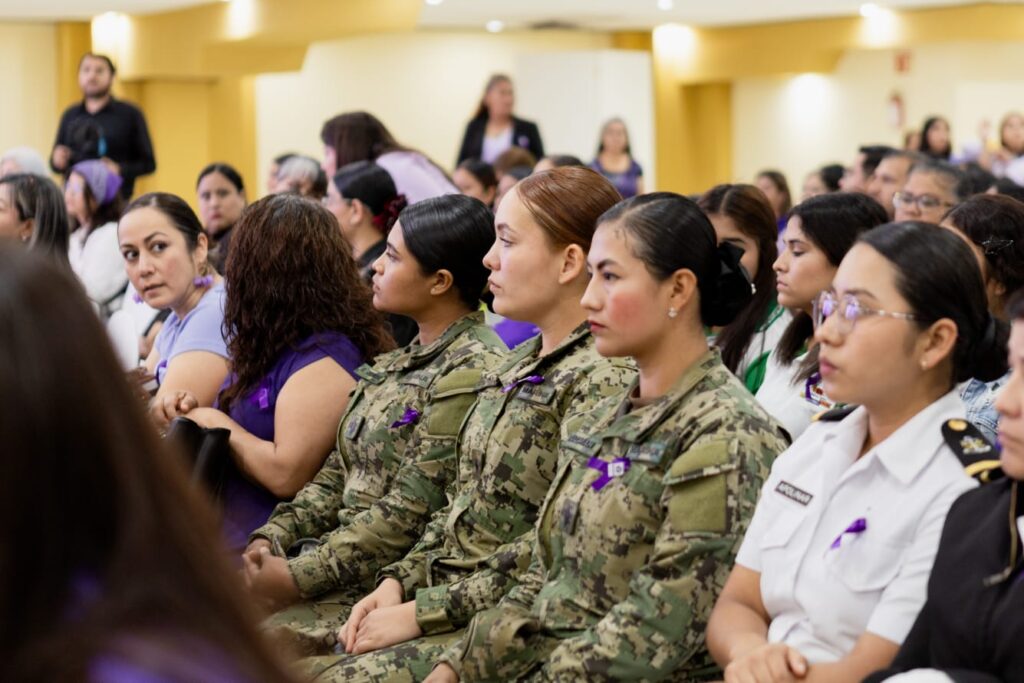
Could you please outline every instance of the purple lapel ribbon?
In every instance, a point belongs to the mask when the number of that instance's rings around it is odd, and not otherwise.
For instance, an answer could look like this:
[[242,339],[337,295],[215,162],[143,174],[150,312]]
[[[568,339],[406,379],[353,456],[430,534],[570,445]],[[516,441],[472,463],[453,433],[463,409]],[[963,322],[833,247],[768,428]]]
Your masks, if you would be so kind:
[[624,475],[630,466],[630,461],[626,458],[617,458],[610,462],[606,462],[593,456],[588,462],[588,467],[597,470],[601,472],[601,476],[591,484],[592,488],[596,491],[600,490],[610,482],[614,478]]
[[812,387],[820,383],[822,378],[820,372],[816,372],[807,378],[805,385],[805,398],[808,400],[812,400]]
[[260,410],[266,410],[270,407],[269,388],[262,385],[252,397],[252,402],[258,406]]
[[536,385],[544,382],[544,377],[539,375],[532,375],[527,377],[517,380],[507,385],[502,388],[502,393],[507,393],[519,386],[523,384],[531,384]]
[[402,417],[390,425],[391,430],[416,422],[419,418],[421,413],[413,408],[407,407]]
[[842,533],[837,536],[831,545],[829,549],[839,549],[843,536],[847,534],[859,534],[864,532],[867,528],[867,522],[865,518],[858,518],[851,523]]

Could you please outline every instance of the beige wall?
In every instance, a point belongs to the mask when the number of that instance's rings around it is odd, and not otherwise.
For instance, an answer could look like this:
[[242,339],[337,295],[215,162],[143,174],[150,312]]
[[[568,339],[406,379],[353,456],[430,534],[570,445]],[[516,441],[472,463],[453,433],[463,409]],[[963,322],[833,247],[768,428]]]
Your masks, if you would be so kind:
[[945,115],[952,123],[955,148],[976,139],[979,120],[991,119],[994,132],[1002,115],[1012,109],[1024,109],[1024,78],[1018,67],[1024,60],[1024,43],[951,43],[912,49],[909,73],[895,73],[893,50],[859,50],[846,53],[833,74],[799,74],[784,78],[753,78],[736,80],[733,90],[734,160],[735,180],[749,180],[762,168],[773,166],[785,171],[796,196],[805,174],[822,164],[834,161],[850,163],[859,144],[876,143],[901,145],[904,130],[893,125],[888,103],[893,92],[901,93],[906,109],[906,128],[919,128],[925,117],[934,114]]
[[[380,117],[400,142],[425,152],[447,169],[454,164],[464,127],[473,112],[489,74],[505,71],[515,79],[519,61],[522,56],[547,52],[601,50],[613,47],[609,35],[574,32],[548,32],[492,34],[444,31],[370,36],[315,44],[309,50],[302,72],[259,76],[256,83],[256,108],[259,172],[264,174],[273,156],[286,151],[304,152],[319,158],[323,155],[318,133],[324,120],[346,110],[365,109]],[[543,133],[542,107],[532,108],[528,100],[537,90],[522,88],[517,105],[517,115],[538,120]],[[251,185],[265,192],[265,182],[263,177]],[[545,145],[556,151],[556,140],[545,139]]]
[[33,147],[45,157],[49,154],[59,119],[57,97],[57,46],[56,27],[52,24],[18,23],[0,23],[0,104],[0,154],[11,147],[25,145]]

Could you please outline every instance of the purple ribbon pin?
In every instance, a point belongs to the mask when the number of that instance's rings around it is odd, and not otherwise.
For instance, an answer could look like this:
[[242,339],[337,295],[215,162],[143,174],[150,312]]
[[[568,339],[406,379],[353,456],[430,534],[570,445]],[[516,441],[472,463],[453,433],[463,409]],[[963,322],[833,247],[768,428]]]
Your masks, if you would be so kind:
[[531,384],[536,385],[544,382],[544,377],[539,375],[532,375],[527,377],[517,380],[507,385],[502,388],[502,393],[507,393],[519,386],[523,384]]
[[402,417],[390,425],[390,429],[395,429],[415,422],[420,418],[420,412],[412,408],[407,407]]
[[255,395],[253,396],[252,401],[258,406],[260,410],[266,410],[270,407],[269,388],[261,386]]
[[808,377],[805,383],[805,397],[808,401],[813,399],[812,388],[820,383],[822,378],[820,372],[817,372]]
[[829,549],[839,549],[843,536],[847,534],[856,535],[864,532],[867,528],[867,522],[865,518],[858,518],[851,523],[842,533],[837,536],[831,545]]
[[591,485],[595,491],[599,491],[610,482],[613,478],[623,476],[630,466],[630,461],[626,458],[617,458],[610,462],[606,462],[593,456],[588,462],[588,467],[599,471],[602,474]]

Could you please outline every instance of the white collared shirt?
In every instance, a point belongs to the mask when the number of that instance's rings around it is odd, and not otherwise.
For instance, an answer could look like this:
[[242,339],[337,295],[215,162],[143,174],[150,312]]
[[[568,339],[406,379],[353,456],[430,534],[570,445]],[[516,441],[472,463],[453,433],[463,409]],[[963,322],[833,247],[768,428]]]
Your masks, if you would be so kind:
[[786,429],[792,440],[796,441],[811,424],[814,416],[833,407],[833,403],[816,391],[808,392],[808,382],[797,378],[807,353],[800,355],[789,365],[782,365],[774,350],[767,363],[764,380],[755,397],[764,409]]
[[[955,498],[976,485],[942,439],[941,428],[946,420],[964,415],[965,407],[954,390],[930,405],[858,459],[867,431],[867,412],[861,407],[842,421],[815,423],[774,464],[737,557],[737,563],[759,573],[763,605],[771,618],[768,641],[789,644],[813,662],[832,662],[847,655],[865,630],[899,645],[904,640],[925,601],[927,581],[932,567],[946,515]],[[846,533],[860,518],[864,520],[863,531]]]

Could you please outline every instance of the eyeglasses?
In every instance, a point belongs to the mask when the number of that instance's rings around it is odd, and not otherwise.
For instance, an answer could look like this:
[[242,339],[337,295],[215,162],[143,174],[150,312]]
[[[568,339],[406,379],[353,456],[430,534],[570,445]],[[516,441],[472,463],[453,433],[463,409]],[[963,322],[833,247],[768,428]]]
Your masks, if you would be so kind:
[[893,198],[894,206],[899,207],[908,208],[912,205],[916,205],[919,211],[929,211],[945,207],[949,208],[955,205],[952,203],[943,201],[935,196],[926,194],[919,195],[903,192],[895,192]]
[[837,331],[844,336],[852,331],[858,318],[872,315],[910,321],[918,320],[917,316],[909,313],[893,312],[865,307],[852,295],[837,297],[834,292],[826,291],[821,293],[813,303],[813,309],[812,316],[815,330],[820,329],[828,318],[832,317],[833,313],[840,313],[836,318]]

